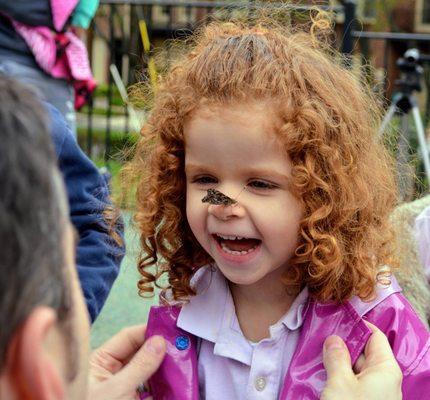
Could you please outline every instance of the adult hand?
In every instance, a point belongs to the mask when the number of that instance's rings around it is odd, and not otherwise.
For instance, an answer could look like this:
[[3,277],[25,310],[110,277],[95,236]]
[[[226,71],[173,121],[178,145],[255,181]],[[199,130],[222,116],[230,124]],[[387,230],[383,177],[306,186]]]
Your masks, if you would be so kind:
[[128,328],[123,330],[99,348],[92,353],[90,360],[89,394],[87,399],[124,400],[137,399],[137,388],[151,376],[159,367],[164,357],[166,350],[166,345],[164,339],[159,336],[153,336],[144,343],[144,336],[146,327],[143,325]]
[[321,397],[322,400],[342,400],[346,399],[355,400],[363,399],[370,400],[402,400],[401,388],[402,378],[402,373],[394,357],[386,336],[372,324],[365,322],[373,332],[365,348],[364,355],[360,356],[354,367],[355,373],[351,366],[350,354],[345,344],[339,336],[330,336],[325,340],[323,352],[323,360],[327,373],[327,383]]

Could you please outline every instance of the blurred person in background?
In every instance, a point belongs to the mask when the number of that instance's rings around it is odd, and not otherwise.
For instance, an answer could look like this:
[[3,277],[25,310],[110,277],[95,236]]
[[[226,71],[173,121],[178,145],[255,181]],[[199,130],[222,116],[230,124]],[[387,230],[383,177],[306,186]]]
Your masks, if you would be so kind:
[[74,33],[72,26],[80,28],[87,28],[97,9],[98,0],[24,0],[18,1],[0,0],[0,72],[12,76],[29,85],[36,91],[41,98],[55,106],[62,114],[74,135],[76,135],[76,119],[75,108],[79,109],[87,100],[96,85],[92,75],[85,45]]

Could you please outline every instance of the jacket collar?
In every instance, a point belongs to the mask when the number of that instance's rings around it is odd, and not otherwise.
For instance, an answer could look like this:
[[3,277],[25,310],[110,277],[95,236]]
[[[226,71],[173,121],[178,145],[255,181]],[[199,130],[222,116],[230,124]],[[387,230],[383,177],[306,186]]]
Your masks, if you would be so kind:
[[282,400],[292,400],[298,398],[319,398],[326,381],[326,374],[322,361],[323,342],[329,336],[335,334],[339,336],[345,341],[351,356],[352,366],[362,352],[372,332],[365,323],[362,317],[367,313],[392,294],[402,291],[393,275],[390,285],[377,285],[375,297],[372,301],[366,302],[355,296],[343,304],[329,303],[317,303],[311,299],[297,347],[286,376],[280,398]]

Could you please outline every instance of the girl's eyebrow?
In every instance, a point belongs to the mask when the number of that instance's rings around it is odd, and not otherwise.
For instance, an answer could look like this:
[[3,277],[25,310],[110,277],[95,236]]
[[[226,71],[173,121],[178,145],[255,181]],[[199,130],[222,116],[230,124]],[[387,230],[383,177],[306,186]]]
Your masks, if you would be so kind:
[[[244,169],[243,174],[247,176],[262,177],[271,177],[285,181],[289,181],[291,178],[287,174],[283,174],[278,172],[274,169],[266,168],[249,168],[245,170]],[[208,170],[212,169],[208,166],[201,165],[197,164],[189,163],[185,165],[185,171],[189,173],[195,171]]]
[[187,172],[198,171],[210,169],[208,166],[196,164],[190,163],[186,164],[185,165],[185,171]]
[[284,174],[280,173],[273,169],[259,168],[250,168],[243,172],[247,175],[257,177],[261,176],[262,177],[273,177],[281,180],[285,180],[287,181],[291,179],[287,174]]

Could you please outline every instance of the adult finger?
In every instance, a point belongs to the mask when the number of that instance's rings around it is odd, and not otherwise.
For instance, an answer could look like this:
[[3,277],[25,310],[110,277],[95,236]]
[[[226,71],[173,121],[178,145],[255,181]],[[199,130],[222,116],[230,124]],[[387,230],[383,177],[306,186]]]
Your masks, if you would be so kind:
[[354,370],[357,374],[361,372],[373,364],[379,364],[386,361],[392,353],[390,346],[386,337],[376,326],[372,324],[367,321],[364,321],[369,328],[372,332],[372,334],[369,338],[366,344],[364,351],[360,356],[354,366]]
[[386,359],[393,355],[390,345],[386,336],[374,325],[366,321],[366,325],[372,330],[372,334],[367,343],[364,351],[366,359],[371,356]]
[[146,329],[146,325],[138,325],[123,329],[118,333],[97,349],[94,351],[101,351],[108,354],[113,358],[119,361],[125,361],[139,350],[142,346],[144,342],[144,338]]
[[346,346],[341,338],[337,336],[330,336],[324,341],[323,352],[323,363],[327,373],[327,379],[328,381],[335,378],[339,375],[343,379],[347,378],[353,374],[351,367],[351,361],[349,352]]
[[90,358],[90,378],[100,381],[106,379],[120,371],[129,360],[143,345],[146,327],[145,324],[124,329],[98,348],[93,351]]
[[160,336],[154,336],[149,338],[130,360],[124,368],[115,375],[114,380],[114,385],[116,385],[131,388],[136,388],[143,382],[148,380],[151,376],[159,367],[164,357],[166,350],[166,344],[164,338]]
[[353,367],[354,372],[357,374],[361,372],[365,366],[366,360],[364,354],[360,354],[360,355],[357,360]]
[[401,371],[399,366],[395,358],[388,340],[384,333],[372,324],[366,321],[366,325],[372,330],[372,335],[369,339],[364,350],[366,362],[365,363],[366,367],[370,366],[379,365],[383,364],[390,367],[392,372],[398,372],[401,376]]

